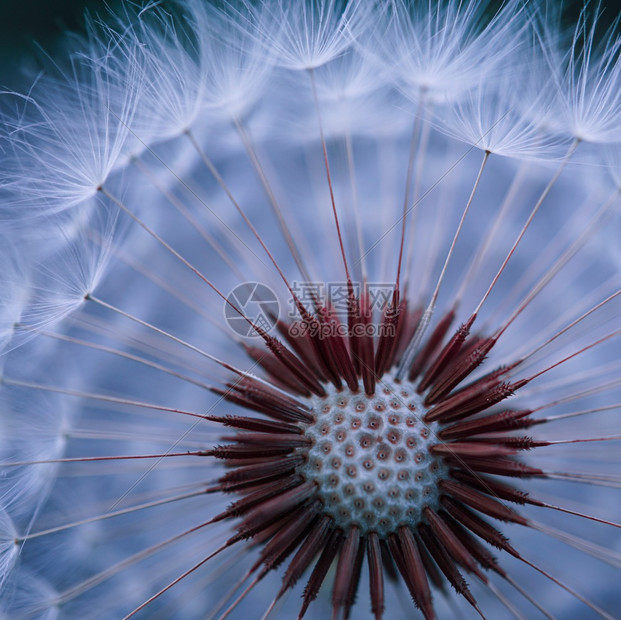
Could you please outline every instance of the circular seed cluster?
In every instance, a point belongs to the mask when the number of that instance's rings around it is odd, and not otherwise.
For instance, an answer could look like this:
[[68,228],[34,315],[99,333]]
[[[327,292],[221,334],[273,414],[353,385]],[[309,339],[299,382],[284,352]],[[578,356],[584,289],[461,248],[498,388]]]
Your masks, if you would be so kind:
[[346,530],[354,524],[360,527],[362,535],[375,531],[381,538],[396,531],[399,525],[419,523],[424,506],[437,507],[439,495],[438,481],[447,476],[447,469],[440,458],[432,455],[428,448],[438,441],[435,436],[435,424],[427,425],[421,421],[425,411],[420,398],[409,383],[399,384],[385,377],[377,386],[375,395],[369,398],[362,392],[355,394],[347,389],[338,392],[332,388],[327,397],[311,399],[317,421],[304,431],[314,441],[307,453],[308,459],[300,471],[309,480],[317,482],[325,513],[333,518],[337,526]]

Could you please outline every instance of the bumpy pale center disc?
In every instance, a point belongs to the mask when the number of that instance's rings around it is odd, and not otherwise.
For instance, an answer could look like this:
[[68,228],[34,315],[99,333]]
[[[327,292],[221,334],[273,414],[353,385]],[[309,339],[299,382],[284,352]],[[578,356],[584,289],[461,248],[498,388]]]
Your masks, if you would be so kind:
[[409,383],[397,384],[387,375],[377,384],[376,393],[371,399],[362,392],[355,395],[347,389],[337,392],[333,387],[325,398],[309,398],[317,419],[304,433],[315,441],[308,451],[308,462],[300,469],[306,478],[317,482],[325,513],[334,519],[336,525],[346,530],[352,525],[358,525],[363,535],[373,531],[381,537],[396,531],[399,525],[406,524],[415,525],[420,521],[423,508],[427,505],[437,510],[439,503],[439,481],[447,477],[448,471],[441,458],[431,455],[429,447],[438,442],[436,424],[425,424],[422,420],[425,411],[420,398]]

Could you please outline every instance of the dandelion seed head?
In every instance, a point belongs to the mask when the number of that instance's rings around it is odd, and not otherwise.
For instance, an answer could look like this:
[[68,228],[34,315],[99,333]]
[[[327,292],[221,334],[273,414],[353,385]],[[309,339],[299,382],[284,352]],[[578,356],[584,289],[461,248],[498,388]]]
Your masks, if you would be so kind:
[[485,2],[240,1],[217,4],[191,0],[172,7],[154,1],[88,22],[87,35],[66,40],[68,61],[53,61],[25,95],[5,94],[1,149],[8,162],[2,176],[0,335],[0,537],[0,616],[66,618],[90,616],[237,617],[421,617],[608,616],[617,604],[618,538],[619,340],[619,185],[615,99],[619,39],[609,32],[600,46],[586,11],[569,39],[562,34],[552,2],[535,11],[509,0],[494,14]]
[[[0,612],[9,617],[19,614],[39,614],[43,620],[54,620],[59,617],[60,611],[54,601],[58,598],[58,594],[50,584],[32,571],[20,567],[17,571],[16,578],[5,584],[6,592],[11,594],[0,603]],[[42,608],[46,611],[41,612]]]
[[3,295],[0,301],[0,353],[4,351],[5,346],[9,344],[14,335],[16,327],[20,320],[23,310],[27,305],[29,293],[27,278],[20,263],[15,255],[15,249],[8,239],[1,239],[0,243],[2,248],[0,252],[0,262],[2,273],[0,277],[0,285],[3,289]]
[[373,10],[373,4],[359,1],[347,2],[340,0],[317,1],[313,0],[294,6],[283,0],[269,0],[259,3],[256,15],[256,29],[253,29],[254,35],[266,48],[276,64],[295,70],[304,70],[315,69],[338,57],[350,47],[353,40],[369,26],[366,20]]
[[[128,129],[135,110],[136,94],[125,92],[123,97],[110,75],[102,72],[95,64],[76,53],[67,69],[52,65],[48,73],[40,75],[28,95],[14,95],[19,114],[6,120],[8,145],[13,153],[6,157],[2,178],[4,185],[12,190],[10,198],[17,208],[34,212],[52,213],[72,208],[94,196],[119,163],[128,135]],[[96,58],[100,58],[102,42],[91,39],[87,44],[84,53]]]
[[[19,551],[15,541],[17,534],[11,519],[6,513],[3,508],[0,512],[0,574],[4,578],[10,571],[17,560],[19,555]],[[3,581],[0,581],[1,586]]]
[[521,44],[522,21],[517,17],[519,3],[506,2],[489,24],[482,25],[481,19],[484,2],[410,3],[399,0],[390,3],[390,9],[386,11],[387,25],[385,31],[375,30],[376,45],[383,64],[392,68],[393,74],[400,82],[405,93],[415,100],[420,99],[421,95],[435,101],[454,100],[477,84],[485,74],[493,74],[507,57],[514,53]]
[[202,42],[201,55],[206,75],[205,104],[208,110],[222,114],[233,119],[238,119],[251,109],[262,95],[272,66],[271,60],[261,43],[244,28],[239,27],[239,23],[251,22],[253,15],[249,10],[241,14],[241,9],[231,10],[227,13],[196,3],[196,8],[202,5],[202,13],[195,10],[195,26]]
[[116,216],[109,211],[99,209],[85,216],[81,227],[67,226],[59,223],[56,232],[64,241],[56,251],[47,256],[38,258],[32,265],[32,281],[28,306],[22,313],[20,320],[20,328],[26,336],[31,335],[37,330],[49,327],[74,311],[82,305],[85,299],[96,287],[105,274],[110,252],[112,237],[115,232]]
[[[5,385],[3,389],[1,405],[5,415],[2,427],[3,441],[0,445],[0,453],[4,463],[17,462],[29,462],[41,459],[60,459],[68,446],[64,430],[70,427],[71,411],[59,396],[42,393],[29,398],[27,405],[23,401],[24,396],[29,395],[28,389]],[[27,529],[32,518],[41,505],[41,498],[47,496],[58,472],[57,464],[49,463],[37,468],[32,468],[25,465],[18,467],[6,467],[3,471],[3,488],[2,505],[23,529]],[[40,375],[40,369],[29,366],[27,358],[13,363],[11,369],[27,380]],[[25,416],[29,422],[27,429],[21,421]],[[13,540],[17,540],[18,536],[14,535]]]
[[138,154],[149,144],[153,144],[177,136],[190,127],[203,109],[206,85],[205,70],[201,63],[201,53],[188,30],[174,20],[172,16],[151,6],[126,25],[127,15],[121,35],[115,34],[119,51],[106,66],[108,72],[115,80],[121,92],[132,93],[137,99],[133,121],[130,126],[136,143],[134,149]]
[[541,94],[527,102],[527,94],[535,89],[527,82],[531,76],[521,76],[519,70],[507,72],[512,78],[485,81],[476,88],[469,91],[454,105],[437,111],[438,124],[456,138],[464,140],[477,148],[494,154],[522,159],[558,159],[566,152],[569,144],[566,138],[547,130],[534,119],[547,118],[549,104]]
[[570,44],[559,38],[555,29],[550,32],[545,23],[540,28],[542,56],[548,63],[547,73],[555,88],[554,95],[556,112],[550,115],[549,120],[557,130],[584,141],[598,143],[619,142],[619,123],[621,71],[620,43],[613,24],[604,35],[599,33],[599,6],[591,13],[584,7],[577,24]]

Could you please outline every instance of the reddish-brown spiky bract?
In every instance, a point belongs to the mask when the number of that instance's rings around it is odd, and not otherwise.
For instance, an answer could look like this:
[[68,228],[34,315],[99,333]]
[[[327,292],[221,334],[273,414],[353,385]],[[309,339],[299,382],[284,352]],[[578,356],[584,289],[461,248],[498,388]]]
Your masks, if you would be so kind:
[[[464,384],[496,344],[497,338],[470,333],[477,315],[473,315],[450,336],[449,329],[456,315],[453,309],[440,318],[408,370],[408,379],[428,407],[422,422],[438,424],[437,441],[429,450],[449,467],[447,479],[439,479],[440,505],[424,507],[419,522],[403,522],[387,535],[362,529],[355,521],[345,527],[324,512],[316,481],[308,480],[302,471],[311,441],[306,430],[321,421],[321,412],[308,406],[308,396],[325,397],[329,385],[371,398],[385,375],[397,364],[422,315],[419,307],[409,312],[396,287],[390,304],[381,318],[381,325],[395,328],[384,336],[321,337],[327,331],[290,331],[301,323],[278,322],[278,328],[292,349],[273,339],[263,348],[246,346],[247,354],[264,369],[274,387],[247,375],[216,391],[226,399],[262,416],[209,416],[210,420],[239,431],[222,439],[227,443],[204,453],[222,460],[231,470],[220,477],[214,490],[242,496],[213,520],[237,519],[237,531],[228,544],[250,538],[265,545],[251,570],[257,581],[290,557],[276,601],[297,583],[305,571],[309,571],[300,612],[301,618],[317,595],[332,563],[337,562],[331,598],[334,616],[348,617],[355,600],[363,562],[368,562],[371,609],[376,619],[384,617],[384,578],[401,578],[425,618],[434,618],[432,587],[444,590],[447,582],[478,611],[478,605],[463,576],[464,572],[487,584],[486,570],[507,576],[493,555],[478,539],[521,559],[520,555],[499,531],[472,510],[500,521],[529,525],[529,521],[506,503],[545,505],[496,477],[546,477],[544,472],[521,462],[514,456],[521,451],[549,443],[509,434],[537,423],[528,410],[494,408],[528,382],[529,378],[510,381],[509,376],[520,364],[496,368]],[[371,313],[365,289],[358,298],[350,285],[348,327],[371,324]],[[336,327],[339,321],[329,302],[315,302],[316,317],[305,311],[302,321],[306,327]]]

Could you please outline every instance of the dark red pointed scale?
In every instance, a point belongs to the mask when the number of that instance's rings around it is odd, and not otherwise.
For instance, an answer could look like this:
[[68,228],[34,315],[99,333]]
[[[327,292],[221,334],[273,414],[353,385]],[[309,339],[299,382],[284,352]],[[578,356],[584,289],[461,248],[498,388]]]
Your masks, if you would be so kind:
[[469,355],[453,364],[449,364],[445,370],[433,384],[431,389],[425,398],[424,402],[425,406],[429,406],[437,402],[449,394],[452,390],[475,370],[479,367],[493,347],[496,341],[492,338],[488,338],[483,340]]
[[431,594],[427,578],[413,534],[406,525],[399,528],[398,534],[389,534],[388,543],[393,557],[415,603],[419,608],[427,620],[435,618]]
[[339,555],[332,593],[332,598],[333,614],[340,609],[346,604],[350,583],[353,578],[355,560],[358,553],[358,548],[360,544],[360,529],[356,526],[352,526],[347,534]]
[[342,325],[335,313],[332,304],[328,303],[325,309],[325,324],[329,329],[327,340],[327,344],[332,350],[337,368],[340,376],[345,382],[351,391],[355,393],[359,390],[357,375],[348,350],[347,341],[343,333]]
[[262,524],[267,522],[301,504],[314,495],[316,491],[316,485],[312,482],[305,482],[285,492],[259,504],[248,513],[244,518],[239,527],[240,533],[253,529]]
[[450,442],[432,445],[429,450],[435,455],[453,457],[491,457],[512,455],[516,453],[516,450],[505,446],[489,445],[485,443],[475,442],[467,442]]
[[410,368],[408,376],[409,380],[413,381],[417,378],[419,374],[429,366],[430,360],[435,359],[437,356],[443,341],[455,317],[455,310],[453,309],[443,316],[436,326],[423,347],[416,356]]
[[480,566],[487,570],[492,570],[505,578],[508,574],[499,566],[497,558],[486,548],[467,530],[452,517],[448,513],[440,512],[441,516],[456,536]]
[[276,476],[285,476],[304,463],[305,457],[301,455],[294,455],[275,459],[270,459],[264,463],[237,467],[218,479],[218,481],[224,491],[238,490],[250,484],[254,484]]
[[297,619],[299,620],[304,616],[311,602],[316,598],[328,571],[343,542],[343,533],[339,530],[335,530],[327,543],[323,549],[322,553],[313,570],[304,590],[302,606]]
[[258,400],[247,395],[236,392],[237,386],[229,383],[226,390],[214,387],[211,391],[220,396],[225,400],[248,410],[263,414],[273,419],[289,422],[295,422],[300,420],[298,414],[294,415],[288,411],[283,411],[279,408],[274,408],[263,402],[256,402]]
[[514,555],[516,553],[505,536],[501,533],[493,526],[459,502],[447,496],[441,498],[442,504],[447,510],[456,520],[485,541],[501,550],[505,550]]
[[432,585],[445,595],[446,595],[446,582],[439,569],[420,538],[420,534],[416,533],[415,536],[418,548],[425,571]]
[[444,423],[458,420],[475,414],[499,403],[515,393],[514,392],[525,384],[524,380],[512,383],[499,381],[493,378],[489,383],[485,382],[481,383],[477,382],[469,388],[452,395],[431,409],[425,416],[425,422],[440,421]]
[[330,325],[327,316],[327,309],[323,306],[318,304],[316,308],[317,317],[309,315],[304,319],[315,354],[320,363],[321,370],[338,391],[342,388],[342,383],[337,361],[335,357],[335,353],[329,343],[329,339],[324,336],[330,332]]
[[471,593],[465,580],[454,562],[445,549],[440,543],[428,525],[422,522],[418,528],[420,535],[431,555],[442,572],[451,584],[457,593],[463,596],[476,609],[478,608],[476,601]]
[[541,505],[541,503],[528,497],[528,494],[498,480],[484,475],[478,475],[476,476],[469,472],[456,470],[452,475],[458,480],[480,491],[501,499],[522,505],[526,503],[532,503],[537,505]]
[[460,326],[448,342],[443,348],[423,376],[417,388],[417,393],[422,393],[428,389],[433,382],[445,368],[449,364],[455,359],[469,334],[471,328],[476,318],[476,314],[472,314],[465,323]]
[[375,358],[375,373],[377,377],[381,377],[386,371],[388,367],[396,340],[396,336],[402,311],[405,307],[400,300],[400,292],[396,287],[393,292],[392,299],[390,303],[384,311],[382,322],[380,326],[380,335],[378,340]]
[[266,341],[266,345],[269,349],[298,380],[304,385],[314,394],[320,396],[325,396],[326,392],[324,388],[301,360],[274,337],[268,337]]
[[314,558],[327,542],[332,532],[331,525],[333,520],[329,517],[325,515],[319,518],[314,524],[311,530],[291,561],[283,577],[283,583],[278,598],[288,589],[294,586],[308,567]]
[[264,482],[249,490],[249,494],[234,502],[224,511],[214,517],[213,521],[219,521],[227,518],[238,517],[244,514],[259,504],[268,500],[302,483],[302,479],[296,475],[292,475],[268,482]]
[[380,542],[378,535],[374,532],[368,534],[367,543],[367,552],[369,572],[369,583],[371,603],[371,610],[376,620],[382,620],[385,605],[384,592],[384,580],[383,575]]
[[423,312],[423,308],[419,306],[413,309],[406,309],[399,323],[396,342],[390,364],[391,367],[396,365],[401,359],[408,345],[414,336],[421,319]]
[[243,416],[235,416],[231,415],[223,416],[204,415],[205,419],[216,422],[226,427],[231,427],[251,431],[267,433],[290,433],[299,435],[303,433],[302,429],[296,425],[283,422],[274,422],[258,418]]
[[219,446],[204,452],[205,455],[214,457],[218,459],[245,459],[243,458],[253,459],[257,457],[271,457],[284,456],[292,452],[293,448],[279,447],[268,447],[248,446],[232,444]]
[[290,346],[319,381],[324,382],[328,380],[323,371],[321,362],[317,357],[315,353],[314,347],[310,339],[310,333],[305,322],[300,320],[293,321],[289,324],[281,320],[277,322],[277,328],[279,332]]
[[291,554],[305,534],[307,534],[321,507],[320,503],[316,502],[312,504],[313,505],[301,507],[300,511],[291,518],[287,525],[279,530],[262,549],[259,557],[251,569],[252,572],[257,569],[260,564],[264,565],[263,573],[275,568],[279,565]]
[[349,279],[348,284],[347,311],[348,339],[349,348],[351,359],[356,374],[359,378],[361,375],[361,355],[360,348],[362,339],[360,334],[356,333],[357,326],[361,324],[362,318],[361,301],[355,293],[353,283]]
[[[353,322],[353,324],[350,338],[357,343],[357,350],[359,354],[359,358],[355,360],[359,368],[359,373],[362,378],[366,396],[373,396],[375,392],[376,380],[374,354],[374,341],[371,328],[372,326],[372,311],[366,286],[361,295],[359,306],[359,319]],[[363,333],[359,336],[356,335],[355,329],[359,329]],[[352,347],[352,356],[355,350]]]
[[491,497],[487,496],[464,484],[445,480],[438,483],[445,493],[486,514],[502,521],[514,522],[523,525],[529,524],[526,519],[504,504]]
[[486,577],[479,569],[474,559],[455,534],[451,530],[443,519],[435,511],[428,507],[423,510],[423,514],[437,540],[444,548],[453,559],[468,571],[473,573],[483,581],[487,581]]
[[503,446],[514,451],[522,451],[531,450],[532,448],[550,445],[549,442],[543,441],[537,441],[529,436],[510,436],[493,434],[495,435],[485,435],[478,437],[474,441],[480,443],[493,444],[497,446]]
[[394,583],[398,581],[399,576],[394,557],[392,555],[387,542],[385,539],[380,539],[380,546],[382,562],[384,573],[388,580]]
[[532,410],[504,410],[499,412],[495,413],[475,419],[457,423],[443,429],[437,434],[441,439],[446,440],[462,438],[482,433],[508,431],[524,428],[532,425],[537,422],[527,417],[532,413]]
[[511,477],[524,477],[539,476],[545,474],[542,470],[527,465],[517,460],[499,456],[494,458],[463,456],[460,461],[448,457],[446,462],[453,466],[464,467],[464,463],[470,469],[479,472]]
[[362,567],[366,552],[366,541],[361,539],[356,557],[354,563],[352,578],[351,578],[347,594],[345,604],[343,607],[343,620],[349,620],[352,608],[355,604],[357,593],[359,587]]
[[295,435],[288,433],[276,434],[278,433],[259,433],[245,432],[230,436],[223,436],[221,440],[228,441],[234,441],[243,446],[258,446],[262,449],[271,448],[286,448],[291,450],[302,447],[308,446],[312,443],[312,439],[304,435]]
[[280,386],[300,395],[307,397],[311,396],[311,391],[278,359],[269,352],[257,347],[243,344],[244,349],[249,357],[260,365],[269,375],[271,381]]

